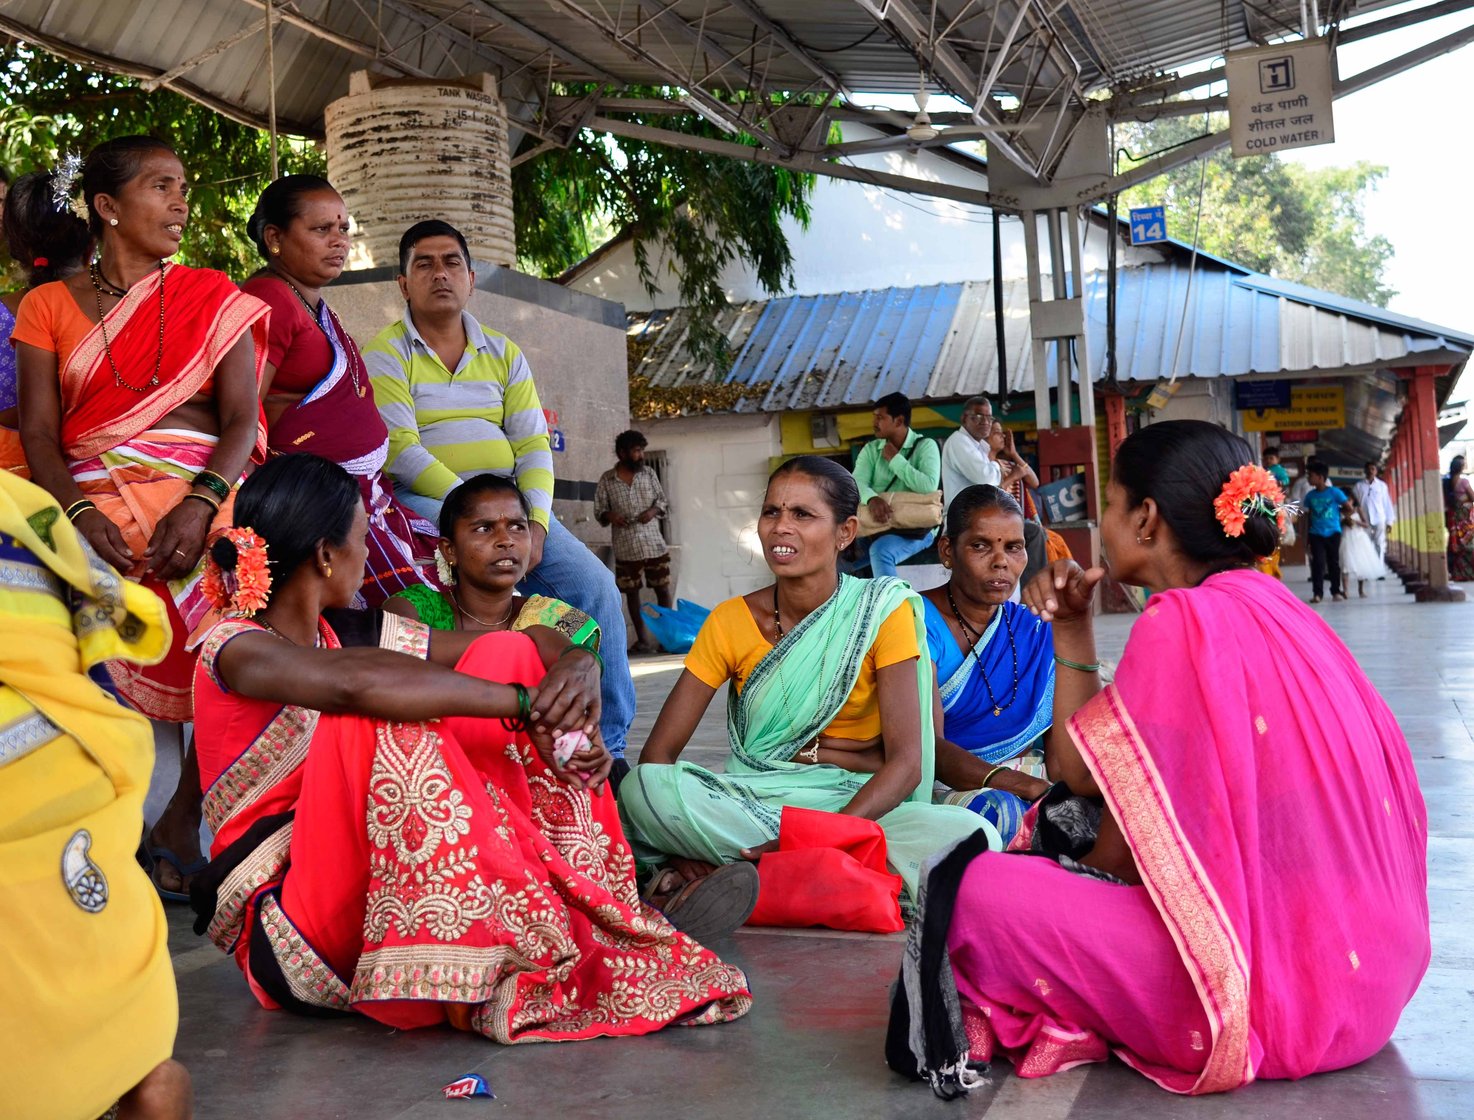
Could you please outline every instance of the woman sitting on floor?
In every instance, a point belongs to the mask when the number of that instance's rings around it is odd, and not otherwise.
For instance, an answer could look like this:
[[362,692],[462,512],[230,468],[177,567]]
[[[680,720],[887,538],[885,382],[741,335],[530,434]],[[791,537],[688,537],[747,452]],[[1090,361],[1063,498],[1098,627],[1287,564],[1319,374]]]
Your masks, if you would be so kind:
[[[951,573],[947,584],[922,593],[929,653],[936,669],[942,712],[942,739],[963,749],[972,758],[954,762],[947,747],[939,742],[938,755],[944,778],[961,791],[943,798],[947,803],[967,805],[997,828],[1006,843],[1017,832],[1026,804],[1044,794],[1044,741],[1053,721],[1055,676],[1050,625],[1010,599],[1027,562],[1022,508],[1007,492],[990,485],[973,485],[960,492],[949,504],[946,525],[937,545],[941,562]],[[948,771],[962,770],[961,778]]]
[[1071,735],[1048,739],[1049,770],[1059,781],[1031,812],[1012,847],[1047,859],[986,852],[974,841],[957,846],[928,875],[925,910],[908,946],[886,1049],[893,1069],[928,1077],[939,1095],[954,1096],[977,1080],[969,1064],[1006,1054],[1022,1077],[1037,1077],[1116,1054],[1163,1087],[1184,1094],[1234,1089],[1258,1078],[1296,1078],[1361,1062],[1384,1047],[1430,961],[1425,811],[1406,741],[1386,705],[1333,631],[1278,581],[1251,568],[1276,548],[1282,492],[1240,438],[1206,422],[1153,423],[1124,441],[1116,457],[1101,534],[1115,577],[1153,592],[1110,686],[1099,689],[1090,600],[1103,573],[1062,560],[1028,587],[1024,601],[1052,626],[1056,662],[1055,723]]
[[[599,688],[593,661],[552,630],[432,637],[422,624],[384,615],[383,649],[343,649],[321,612],[348,604],[361,587],[368,521],[355,478],[316,455],[292,455],[272,460],[241,487],[235,529],[212,545],[211,593],[229,597],[234,618],[215,627],[204,643],[195,683],[199,760],[215,857],[193,888],[199,929],[236,958],[261,1004],[303,1011],[356,1010],[397,1029],[449,1023],[505,1043],[647,1033],[673,1023],[711,1023],[739,1017],[751,1004],[744,977],[642,905],[612,796],[601,788],[612,760],[596,743],[565,757],[563,732],[596,728]],[[454,672],[424,659],[456,660]]]
[[[435,559],[443,591],[424,585],[414,585],[386,600],[384,611],[419,621],[435,630],[475,632],[521,631],[533,626],[544,626],[564,634],[573,645],[589,650],[597,658],[601,633],[597,622],[567,603],[541,595],[520,596],[515,592],[531,561],[530,505],[513,478],[485,473],[468,480],[448,495],[439,515],[441,536]],[[611,772],[611,783],[616,790],[629,765],[619,758]]]
[[[775,848],[782,808],[790,805],[877,820],[886,834],[889,862],[914,898],[922,863],[932,854],[977,832],[1001,847],[993,827],[961,807],[933,805],[933,674],[925,643],[919,596],[894,577],[862,580],[838,573],[838,556],[856,536],[859,492],[852,476],[831,460],[803,455],[780,466],[770,478],[757,532],[776,583],[719,605],[705,622],[640,756],[621,788],[621,810],[642,865],[669,864],[688,879]],[[729,757],[720,775],[679,758],[719,686],[728,682]],[[882,757],[877,767],[851,761],[866,753]]]

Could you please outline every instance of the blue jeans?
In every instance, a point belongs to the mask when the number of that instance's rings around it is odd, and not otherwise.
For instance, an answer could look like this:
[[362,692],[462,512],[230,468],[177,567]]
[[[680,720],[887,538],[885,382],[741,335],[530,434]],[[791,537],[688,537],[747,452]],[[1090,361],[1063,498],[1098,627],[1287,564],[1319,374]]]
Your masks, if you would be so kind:
[[[601,627],[600,653],[605,663],[601,683],[602,714],[600,727],[607,750],[618,759],[624,756],[629,730],[635,714],[635,690],[628,663],[628,639],[622,599],[615,585],[613,573],[555,517],[551,517],[540,564],[525,576],[519,589],[561,599],[592,617]],[[437,524],[442,501],[412,493],[406,488],[396,492],[396,498],[418,514]]]
[[897,564],[923,551],[932,544],[938,532],[934,528],[923,537],[912,539],[893,532],[881,533],[873,538],[869,547],[870,562],[873,576],[897,576]]

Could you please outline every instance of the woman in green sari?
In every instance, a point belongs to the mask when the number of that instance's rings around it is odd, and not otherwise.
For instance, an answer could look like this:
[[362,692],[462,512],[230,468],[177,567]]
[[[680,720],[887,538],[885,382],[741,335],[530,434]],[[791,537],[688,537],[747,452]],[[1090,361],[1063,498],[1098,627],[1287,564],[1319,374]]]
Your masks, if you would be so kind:
[[[921,600],[904,581],[892,578],[862,580],[838,573],[838,554],[855,539],[859,493],[851,475],[831,460],[805,455],[781,465],[770,478],[757,530],[775,584],[718,605],[704,625],[636,765],[620,789],[621,812],[638,860],[646,867],[668,865],[689,881],[738,859],[755,859],[776,847],[782,808],[793,806],[877,820],[886,836],[889,863],[914,899],[922,865],[930,856],[981,829],[995,849],[1002,846],[990,824],[962,807],[931,804],[934,773],[934,675],[926,643]],[[679,758],[719,686],[728,682],[729,757],[721,774]]]

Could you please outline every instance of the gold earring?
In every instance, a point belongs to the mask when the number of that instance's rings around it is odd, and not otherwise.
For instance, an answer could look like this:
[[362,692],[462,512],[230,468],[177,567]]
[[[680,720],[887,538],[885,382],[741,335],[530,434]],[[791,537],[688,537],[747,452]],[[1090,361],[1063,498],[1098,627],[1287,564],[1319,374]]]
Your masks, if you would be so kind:
[[951,565],[950,561],[943,561],[942,566],[947,570],[951,570]]
[[324,570],[324,578],[331,578],[333,573],[331,565],[325,565]]
[[279,255],[281,251],[279,245],[275,245],[270,248],[270,252],[274,255]]
[[1143,537],[1139,533],[1136,537],[1136,543],[1141,544],[1149,542],[1154,538],[1150,535]]

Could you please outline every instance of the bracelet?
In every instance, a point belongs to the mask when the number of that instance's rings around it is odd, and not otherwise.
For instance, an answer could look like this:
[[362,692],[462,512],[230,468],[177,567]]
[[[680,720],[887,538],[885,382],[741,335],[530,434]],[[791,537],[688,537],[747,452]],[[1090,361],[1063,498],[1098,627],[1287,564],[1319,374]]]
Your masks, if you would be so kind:
[[992,777],[1002,770],[1008,769],[1003,765],[998,765],[989,771],[981,783],[981,788],[990,788],[990,784]]
[[220,510],[221,506],[220,502],[207,495],[191,492],[186,494],[182,500],[194,499],[207,504],[211,508],[214,513],[218,514]]
[[66,508],[64,512],[66,517],[71,521],[75,521],[76,517],[90,509],[96,510],[95,503],[87,499],[81,499]]
[[229,496],[231,489],[230,483],[221,475],[216,472],[208,470],[202,470],[192,479],[192,485],[202,486],[211,491],[222,503]]
[[524,733],[527,729],[528,720],[531,714],[531,704],[530,695],[527,688],[519,683],[513,683],[509,686],[515,689],[518,712],[516,716],[501,717],[500,721],[505,729],[513,733]]
[[587,652],[592,656],[598,665],[601,675],[604,670],[604,663],[602,658],[597,649],[590,646],[576,645],[572,645],[560,653],[557,660],[561,660],[564,657],[573,652]]
[[1054,654],[1054,661],[1068,668],[1087,673],[1098,673],[1101,667],[1099,662],[1086,664],[1077,662],[1064,658],[1057,654]]

